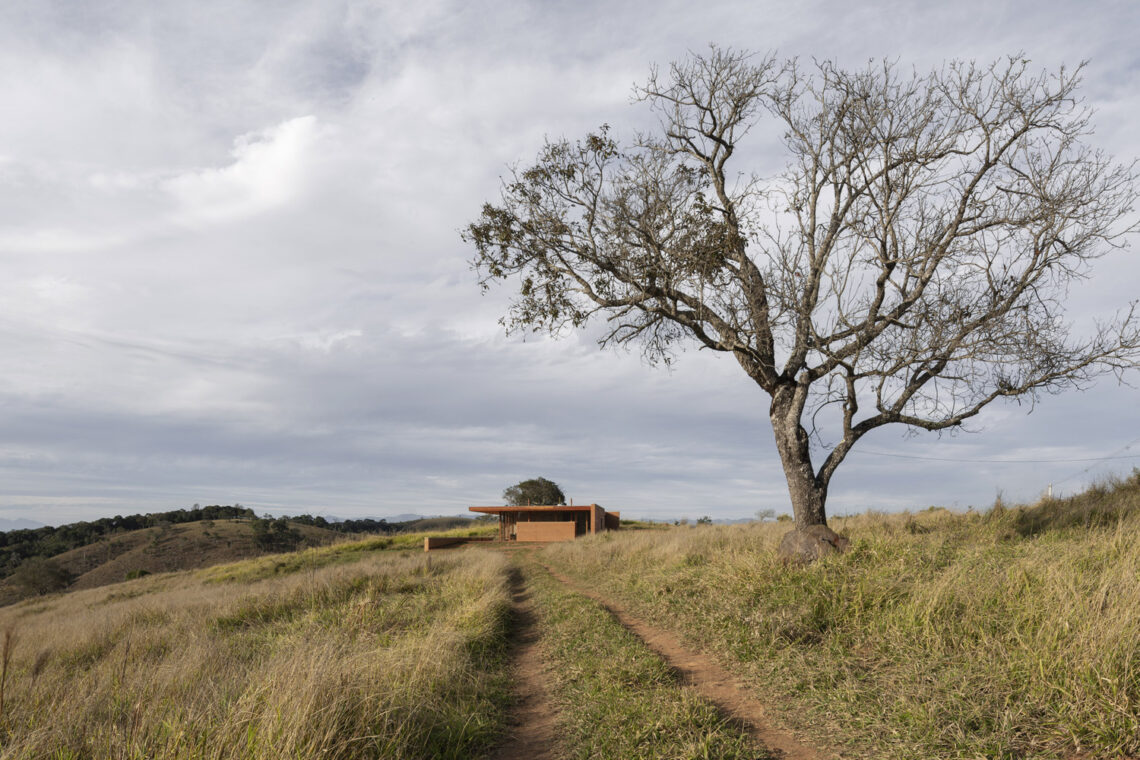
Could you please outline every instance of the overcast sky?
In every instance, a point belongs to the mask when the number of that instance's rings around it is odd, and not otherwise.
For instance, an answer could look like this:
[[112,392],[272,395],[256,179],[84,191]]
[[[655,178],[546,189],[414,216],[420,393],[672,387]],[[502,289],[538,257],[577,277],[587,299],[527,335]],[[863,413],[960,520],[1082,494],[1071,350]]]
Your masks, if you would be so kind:
[[[646,366],[637,354],[598,350],[589,336],[506,338],[497,324],[509,292],[480,295],[459,230],[495,197],[507,164],[533,159],[545,135],[577,137],[605,122],[625,136],[647,116],[628,96],[653,63],[664,64],[713,43],[856,65],[885,56],[922,69],[951,58],[993,59],[1020,51],[1041,68],[1088,61],[1083,94],[1097,110],[1095,144],[1125,161],[1140,156],[1140,5],[1133,2],[757,2],[448,2],[13,0],[0,8],[0,517],[49,523],[216,503],[347,517],[460,513],[469,505],[497,503],[505,486],[539,474],[558,482],[571,498],[646,517],[746,517],[761,509],[789,510],[764,397],[730,360],[690,349],[671,371]],[[905,437],[903,429],[882,429],[864,440],[832,481],[830,513],[990,504],[1000,488],[1009,499],[1033,499],[1051,480],[1064,492],[1140,463],[1140,392],[1109,379],[1084,393],[1046,398],[1038,408],[995,406],[966,435]],[[1140,263],[1134,249],[1106,257],[1073,300],[1076,315],[1108,314],[1140,292]]]

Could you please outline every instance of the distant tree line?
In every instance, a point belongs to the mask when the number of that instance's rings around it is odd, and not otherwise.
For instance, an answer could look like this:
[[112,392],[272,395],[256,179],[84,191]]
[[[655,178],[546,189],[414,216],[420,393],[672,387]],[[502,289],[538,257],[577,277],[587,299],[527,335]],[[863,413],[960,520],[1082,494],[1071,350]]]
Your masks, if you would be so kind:
[[200,521],[238,518],[257,519],[254,510],[239,505],[227,506],[214,505],[154,513],[104,518],[92,521],[81,521],[56,527],[48,526],[32,529],[19,529],[0,533],[0,577],[7,577],[26,560],[33,557],[48,558],[97,541],[105,537],[119,533],[159,526]]
[[252,522],[252,526],[255,544],[258,548],[269,551],[290,551],[297,548],[298,544],[303,540],[302,534],[291,525],[289,518],[281,517],[276,519],[262,518],[255,518]]
[[[156,527],[166,530],[170,525],[208,520],[241,519],[250,521],[256,546],[267,551],[288,551],[296,548],[304,538],[294,526],[303,525],[344,533],[389,534],[409,530],[444,529],[455,525],[436,525],[441,521],[462,522],[464,518],[443,518],[397,522],[367,518],[332,521],[320,516],[304,515],[274,518],[257,516],[253,509],[236,504],[232,506],[217,505],[144,514],[140,514],[77,522],[55,527],[49,526],[0,532],[0,578],[8,577],[31,558],[46,559],[120,533]],[[33,563],[26,572],[37,578],[51,577],[55,586],[56,574],[43,572],[42,563]],[[37,587],[35,593],[44,592]]]
[[305,514],[297,516],[291,516],[287,519],[293,523],[311,526],[344,533],[380,533],[385,534],[397,532],[403,529],[403,523],[390,523],[383,519],[377,520],[369,518],[338,521],[330,521],[323,517]]

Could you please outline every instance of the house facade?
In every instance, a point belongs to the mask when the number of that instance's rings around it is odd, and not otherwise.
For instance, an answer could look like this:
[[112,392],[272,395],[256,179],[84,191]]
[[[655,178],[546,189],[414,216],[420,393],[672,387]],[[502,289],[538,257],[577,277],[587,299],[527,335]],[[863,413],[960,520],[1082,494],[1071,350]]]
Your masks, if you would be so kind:
[[515,506],[469,506],[471,512],[499,515],[499,541],[549,542],[571,540],[580,536],[618,529],[620,525],[620,513],[607,511],[595,504],[585,505]]

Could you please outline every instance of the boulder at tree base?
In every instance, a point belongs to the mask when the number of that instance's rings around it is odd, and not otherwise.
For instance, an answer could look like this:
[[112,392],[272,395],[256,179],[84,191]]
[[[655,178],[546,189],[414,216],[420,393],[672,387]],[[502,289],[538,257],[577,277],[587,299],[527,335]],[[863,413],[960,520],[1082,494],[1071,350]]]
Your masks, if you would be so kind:
[[838,534],[825,525],[814,525],[803,528],[797,528],[787,533],[781,541],[777,556],[786,564],[791,562],[808,563],[828,554],[846,551],[850,543],[849,539]]

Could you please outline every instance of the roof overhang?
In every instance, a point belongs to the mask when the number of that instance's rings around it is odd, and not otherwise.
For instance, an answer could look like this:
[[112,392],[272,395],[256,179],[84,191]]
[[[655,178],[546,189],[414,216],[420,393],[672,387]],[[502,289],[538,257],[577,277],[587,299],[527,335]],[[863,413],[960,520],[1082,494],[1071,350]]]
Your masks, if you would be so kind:
[[519,506],[469,506],[469,511],[490,514],[517,513],[522,512],[563,512],[567,511],[582,512],[591,511],[600,507],[594,504],[589,505]]

